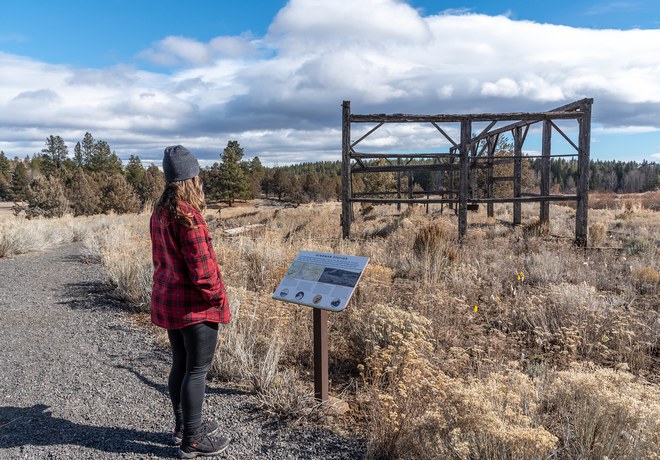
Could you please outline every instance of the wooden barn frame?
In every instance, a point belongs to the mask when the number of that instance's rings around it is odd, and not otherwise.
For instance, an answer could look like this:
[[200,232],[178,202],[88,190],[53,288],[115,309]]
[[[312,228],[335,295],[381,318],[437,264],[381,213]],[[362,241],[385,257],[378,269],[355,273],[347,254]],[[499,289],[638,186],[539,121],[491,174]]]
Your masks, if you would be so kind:
[[[401,203],[445,203],[452,207],[457,206],[459,239],[466,235],[468,224],[468,210],[486,204],[489,218],[494,215],[493,203],[513,203],[513,225],[521,224],[521,203],[526,202],[540,202],[539,222],[549,223],[549,203],[555,201],[576,201],[575,244],[585,247],[587,243],[588,193],[592,99],[582,99],[546,112],[528,113],[439,114],[435,115],[383,114],[360,115],[351,113],[349,100],[342,103],[342,210],[341,221],[343,238],[350,237],[354,203],[396,204],[400,208]],[[438,153],[367,153],[356,151],[356,146],[382,126],[389,123],[429,123],[450,143],[449,151]],[[575,195],[552,195],[550,190],[551,158],[577,157],[578,175]],[[357,193],[353,191],[353,174],[366,174],[380,172],[396,173],[396,191]],[[411,176],[413,171],[445,172],[451,179],[435,190],[422,193],[427,196],[415,197]],[[541,158],[540,193],[522,193],[522,162],[523,158]],[[541,155],[523,156],[522,150],[529,128],[542,122]],[[551,143],[553,130],[561,135],[578,153],[553,155]],[[495,156],[499,135],[509,132],[513,135],[513,156]],[[577,146],[557,125],[555,120],[576,119],[578,124]],[[501,181],[513,181],[513,197],[494,197],[494,185]],[[355,123],[375,123],[375,126],[355,141],[351,141],[351,126]],[[513,176],[495,176],[493,172],[495,164],[513,163]],[[487,188],[485,196],[477,196],[477,174],[480,170],[485,172]],[[449,123],[460,123],[460,139],[453,139],[441,125]],[[475,122],[487,122],[486,128],[474,136],[472,129]],[[401,181],[403,173],[408,175],[408,189],[405,197],[402,196]],[[509,122],[504,126],[495,128],[498,122]]]

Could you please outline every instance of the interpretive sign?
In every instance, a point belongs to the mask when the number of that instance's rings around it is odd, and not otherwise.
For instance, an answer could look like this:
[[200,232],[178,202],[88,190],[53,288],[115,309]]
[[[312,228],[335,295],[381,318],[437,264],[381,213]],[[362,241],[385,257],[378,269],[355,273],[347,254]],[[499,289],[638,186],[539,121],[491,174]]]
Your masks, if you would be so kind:
[[307,251],[302,251],[297,255],[277,288],[272,296],[273,299],[305,305],[315,308],[338,312],[345,308],[370,258],[355,256]]

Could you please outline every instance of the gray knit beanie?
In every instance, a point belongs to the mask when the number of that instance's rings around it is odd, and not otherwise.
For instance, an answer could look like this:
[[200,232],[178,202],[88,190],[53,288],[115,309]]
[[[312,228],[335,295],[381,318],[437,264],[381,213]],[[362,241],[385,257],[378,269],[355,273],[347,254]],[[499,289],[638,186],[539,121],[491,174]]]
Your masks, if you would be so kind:
[[189,150],[180,145],[166,147],[164,152],[163,165],[163,169],[166,181],[169,182],[180,181],[193,178],[199,174],[200,169],[198,161]]

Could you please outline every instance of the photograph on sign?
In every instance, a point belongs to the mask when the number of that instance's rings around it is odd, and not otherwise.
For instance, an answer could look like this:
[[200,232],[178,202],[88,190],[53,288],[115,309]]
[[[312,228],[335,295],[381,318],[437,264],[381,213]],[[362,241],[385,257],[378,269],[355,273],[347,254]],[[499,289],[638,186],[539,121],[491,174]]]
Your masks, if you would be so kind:
[[325,310],[340,311],[344,309],[350,299],[357,284],[367,264],[369,259],[364,257],[307,251],[302,251],[295,258],[282,280],[273,294],[272,299],[295,303]]

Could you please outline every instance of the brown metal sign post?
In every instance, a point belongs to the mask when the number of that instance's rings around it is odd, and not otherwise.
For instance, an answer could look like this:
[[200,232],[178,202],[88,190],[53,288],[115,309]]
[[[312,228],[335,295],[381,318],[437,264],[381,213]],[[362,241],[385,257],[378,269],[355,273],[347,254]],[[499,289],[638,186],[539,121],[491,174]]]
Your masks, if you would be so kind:
[[314,378],[315,398],[320,401],[328,401],[328,388],[329,384],[328,371],[328,330],[327,325],[328,311],[314,308],[313,311],[313,329],[314,351]]
[[339,312],[346,307],[369,260],[365,257],[308,251],[301,251],[294,260],[272,296],[273,299],[313,307],[314,386],[316,400],[328,401],[329,380],[328,359],[328,311]]

